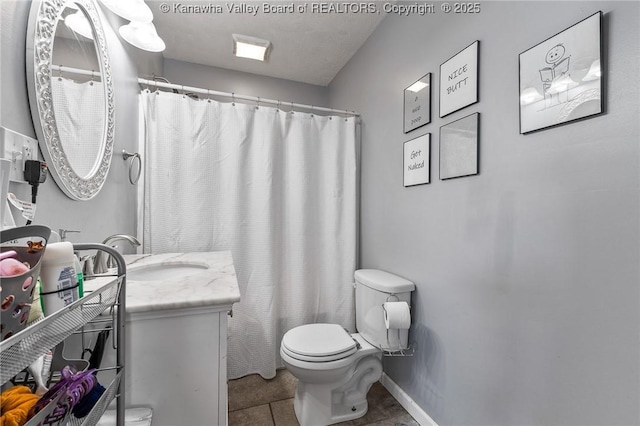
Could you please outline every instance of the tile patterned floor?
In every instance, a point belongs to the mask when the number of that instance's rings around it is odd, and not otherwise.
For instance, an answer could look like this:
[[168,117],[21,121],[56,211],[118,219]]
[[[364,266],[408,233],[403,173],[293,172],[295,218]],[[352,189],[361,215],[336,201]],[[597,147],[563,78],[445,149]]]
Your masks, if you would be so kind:
[[[276,377],[270,380],[263,379],[258,375],[247,376],[243,378],[229,381],[229,426],[299,426],[294,411],[293,402],[296,380],[287,370],[278,370]],[[365,417],[347,422],[338,423],[342,426],[364,426],[368,425],[387,426],[420,426],[416,422],[378,381],[372,387],[367,397],[369,405],[369,409]]]

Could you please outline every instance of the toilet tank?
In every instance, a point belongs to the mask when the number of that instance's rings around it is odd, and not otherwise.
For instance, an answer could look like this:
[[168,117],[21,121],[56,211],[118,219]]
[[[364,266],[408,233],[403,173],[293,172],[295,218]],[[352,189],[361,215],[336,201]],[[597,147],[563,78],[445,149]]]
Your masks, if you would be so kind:
[[356,327],[359,334],[374,346],[387,350],[398,350],[398,337],[402,342],[407,342],[408,330],[398,330],[390,339],[385,326],[384,319],[383,302],[404,301],[410,305],[411,293],[415,288],[414,283],[398,276],[381,270],[369,269],[362,269],[355,272]]

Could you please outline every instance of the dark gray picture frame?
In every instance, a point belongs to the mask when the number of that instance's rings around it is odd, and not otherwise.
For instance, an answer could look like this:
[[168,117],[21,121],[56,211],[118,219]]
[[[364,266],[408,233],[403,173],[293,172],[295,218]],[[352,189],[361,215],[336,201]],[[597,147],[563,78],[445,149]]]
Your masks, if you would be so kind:
[[604,112],[604,82],[605,77],[602,46],[602,12],[599,11],[542,42],[519,54],[519,113],[520,133],[525,134],[600,115]]
[[479,173],[479,146],[480,114],[476,112],[440,127],[439,158],[439,172],[440,180],[444,180],[480,174]]
[[428,73],[404,90],[403,129],[405,134],[410,132],[431,122],[431,73]]
[[449,59],[440,65],[439,114],[440,118],[460,110],[479,101],[479,61],[480,41],[476,40]]
[[426,184],[430,183],[431,144],[431,133],[427,133],[403,143],[403,186],[408,187]]

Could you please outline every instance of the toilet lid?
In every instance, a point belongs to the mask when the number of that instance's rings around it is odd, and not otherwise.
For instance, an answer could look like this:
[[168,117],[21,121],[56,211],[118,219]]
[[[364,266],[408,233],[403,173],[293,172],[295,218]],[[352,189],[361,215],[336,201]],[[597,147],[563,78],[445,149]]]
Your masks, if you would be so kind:
[[308,324],[289,330],[284,336],[282,342],[283,347],[290,355],[303,360],[321,362],[334,360],[343,358],[357,351],[356,343],[347,331],[337,324]]

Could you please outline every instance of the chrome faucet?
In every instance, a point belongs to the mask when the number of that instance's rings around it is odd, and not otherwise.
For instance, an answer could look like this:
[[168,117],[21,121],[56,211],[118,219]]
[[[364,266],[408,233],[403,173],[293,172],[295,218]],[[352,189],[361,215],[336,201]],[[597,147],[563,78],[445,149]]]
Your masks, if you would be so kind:
[[[103,251],[98,251],[95,257],[94,261],[93,272],[96,274],[100,274],[108,272],[110,265],[108,265],[112,262],[111,257],[109,254]],[[141,244],[136,238],[130,235],[126,234],[116,234],[106,238],[102,243],[106,245],[110,245],[118,241],[122,240],[127,241],[134,247],[140,246]]]
[[79,233],[82,231],[76,230],[71,230],[67,229],[59,228],[59,234],[61,243],[62,242],[66,241],[67,235],[69,233]]

